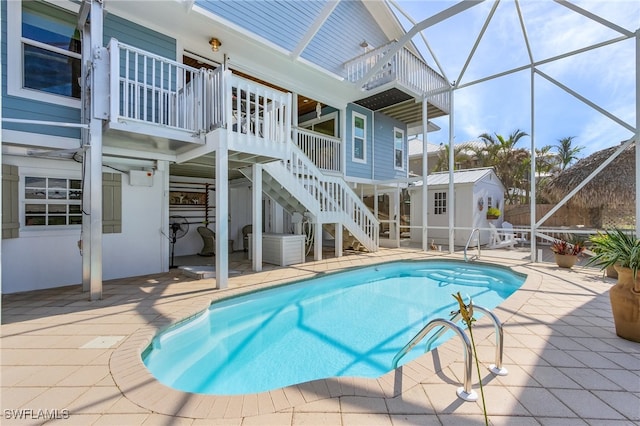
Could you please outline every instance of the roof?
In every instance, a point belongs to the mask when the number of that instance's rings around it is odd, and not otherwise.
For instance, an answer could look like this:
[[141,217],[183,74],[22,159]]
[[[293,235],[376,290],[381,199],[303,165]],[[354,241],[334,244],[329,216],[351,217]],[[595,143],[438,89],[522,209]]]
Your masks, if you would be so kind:
[[[453,172],[454,181],[454,185],[463,184],[475,184],[489,175],[494,175],[499,183],[500,181],[492,168],[479,168],[475,169],[459,170]],[[427,182],[428,186],[449,185],[449,171],[446,172],[440,172],[431,174],[427,176]],[[422,181],[418,181],[414,184],[417,186],[422,186]]]
[[[626,205],[635,203],[636,196],[635,167],[635,142],[626,149],[587,184],[571,198],[570,203],[582,207],[617,206]],[[583,159],[563,171],[551,181],[547,188],[548,193],[553,200],[558,201],[565,196],[587,178],[592,172],[618,149],[619,145],[598,151]]]

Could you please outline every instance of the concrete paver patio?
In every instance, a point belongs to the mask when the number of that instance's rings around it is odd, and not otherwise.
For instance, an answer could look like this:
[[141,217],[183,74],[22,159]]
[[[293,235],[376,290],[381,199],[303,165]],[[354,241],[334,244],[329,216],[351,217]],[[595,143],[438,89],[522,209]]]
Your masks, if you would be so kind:
[[[3,296],[0,365],[2,424],[44,424],[50,416],[58,418],[49,422],[70,425],[120,425],[156,424],[201,425],[437,425],[484,424],[481,402],[465,402],[457,398],[455,391],[462,379],[463,357],[459,342],[452,340],[378,379],[339,378],[312,382],[262,394],[228,397],[193,395],[167,388],[155,381],[141,363],[140,354],[156,331],[205,308],[211,300],[333,270],[399,259],[431,258],[435,255],[409,249],[382,249],[376,253],[344,256],[282,268],[267,266],[261,273],[252,273],[244,260],[233,261],[229,268],[241,272],[231,276],[228,290],[214,290],[215,279],[193,280],[173,270],[169,273],[104,282],[103,300],[90,303],[79,285]],[[526,260],[526,252],[501,251],[483,252],[482,261],[510,266],[528,275],[526,284],[494,311],[505,325],[504,365],[509,371],[508,376],[495,376],[486,369],[494,360],[494,337],[492,324],[482,318],[475,329],[489,420],[494,425],[632,425],[640,423],[640,345],[615,336],[607,291],[614,282],[595,270],[578,267],[567,271],[550,264],[534,264]],[[478,378],[474,368],[473,388],[478,391]],[[458,254],[443,256],[460,259]]]

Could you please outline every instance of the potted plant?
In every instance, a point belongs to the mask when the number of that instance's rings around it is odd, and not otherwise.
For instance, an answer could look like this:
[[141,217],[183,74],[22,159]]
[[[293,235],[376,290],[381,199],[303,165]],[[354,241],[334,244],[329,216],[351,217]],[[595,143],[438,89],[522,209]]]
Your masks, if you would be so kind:
[[632,233],[628,233],[616,228],[611,231],[590,238],[593,248],[594,256],[588,261],[587,265],[593,264],[603,269],[613,265],[618,273],[618,281],[609,291],[612,310],[617,335],[625,339],[640,343],[640,284],[638,274],[640,267],[640,240]]
[[500,217],[501,213],[499,209],[494,207],[490,207],[487,209],[487,213],[486,215],[487,219],[492,220],[497,219]]
[[574,237],[568,237],[562,240],[555,240],[552,244],[550,248],[554,255],[556,263],[559,267],[566,268],[572,268],[578,260],[578,256],[585,250],[585,246],[584,242]]

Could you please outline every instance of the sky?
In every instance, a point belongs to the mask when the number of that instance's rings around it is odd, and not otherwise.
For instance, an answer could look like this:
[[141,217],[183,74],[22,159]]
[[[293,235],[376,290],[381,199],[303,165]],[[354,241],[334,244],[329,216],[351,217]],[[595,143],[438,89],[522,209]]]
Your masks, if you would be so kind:
[[[499,4],[464,73],[462,71],[493,5],[493,1],[485,1],[455,16],[426,29],[423,33],[434,55],[429,52],[420,36],[414,37],[413,42],[420,49],[430,66],[444,74],[448,81],[467,86],[454,91],[453,144],[477,139],[481,133],[499,134],[506,137],[518,128],[533,136],[537,149],[545,145],[557,145],[560,138],[574,136],[574,145],[584,147],[579,156],[585,156],[633,137],[633,132],[575,97],[543,76],[536,74],[533,79],[534,95],[534,118],[532,127],[532,75],[529,69],[476,84],[469,83],[531,63],[514,0],[503,0]],[[579,94],[633,128],[636,124],[636,57],[635,36],[629,39],[538,66],[538,70]],[[622,36],[622,34],[550,0],[521,0],[518,4],[522,12],[524,25],[534,61],[539,61]],[[634,33],[640,28],[640,1],[634,0],[572,1],[580,7]],[[453,1],[394,0],[393,3],[409,14],[414,21],[419,22],[457,3]],[[448,143],[450,122],[447,116],[433,120],[442,130],[428,134],[428,141],[434,143]],[[530,148],[532,137],[522,138],[517,147]],[[398,12],[401,23],[408,30],[413,25]]]

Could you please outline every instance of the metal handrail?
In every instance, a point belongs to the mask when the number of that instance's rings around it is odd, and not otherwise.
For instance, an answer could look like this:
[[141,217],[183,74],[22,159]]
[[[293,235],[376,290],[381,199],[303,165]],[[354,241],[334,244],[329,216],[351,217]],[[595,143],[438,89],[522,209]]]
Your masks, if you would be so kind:
[[472,361],[472,350],[470,340],[461,328],[451,321],[442,318],[438,318],[430,321],[397,353],[392,362],[393,369],[396,369],[399,360],[403,357],[429,333],[433,328],[438,326],[447,327],[454,331],[462,340],[464,349],[464,357],[465,367],[464,372],[463,387],[458,388],[456,392],[459,397],[466,401],[476,401],[478,397],[477,393],[471,389]]
[[[496,340],[495,363],[489,366],[489,370],[494,374],[504,376],[508,374],[508,370],[502,366],[503,356],[503,350],[504,346],[503,341],[503,328],[502,324],[495,314],[487,308],[477,305],[473,305],[473,309],[485,313],[493,321],[496,336]],[[437,332],[430,337],[425,346],[425,352],[427,352],[431,349],[431,345],[446,331],[445,327],[441,327]],[[452,315],[451,322],[456,323],[462,318],[462,316],[459,310]]]
[[473,236],[476,232],[478,233],[477,248],[478,252],[476,256],[475,254],[470,260],[474,260],[478,259],[479,258],[481,253],[480,242],[480,229],[478,228],[474,228],[471,233],[465,246],[464,251],[464,258],[465,262],[468,262],[469,260],[467,257],[467,251],[470,244]]

